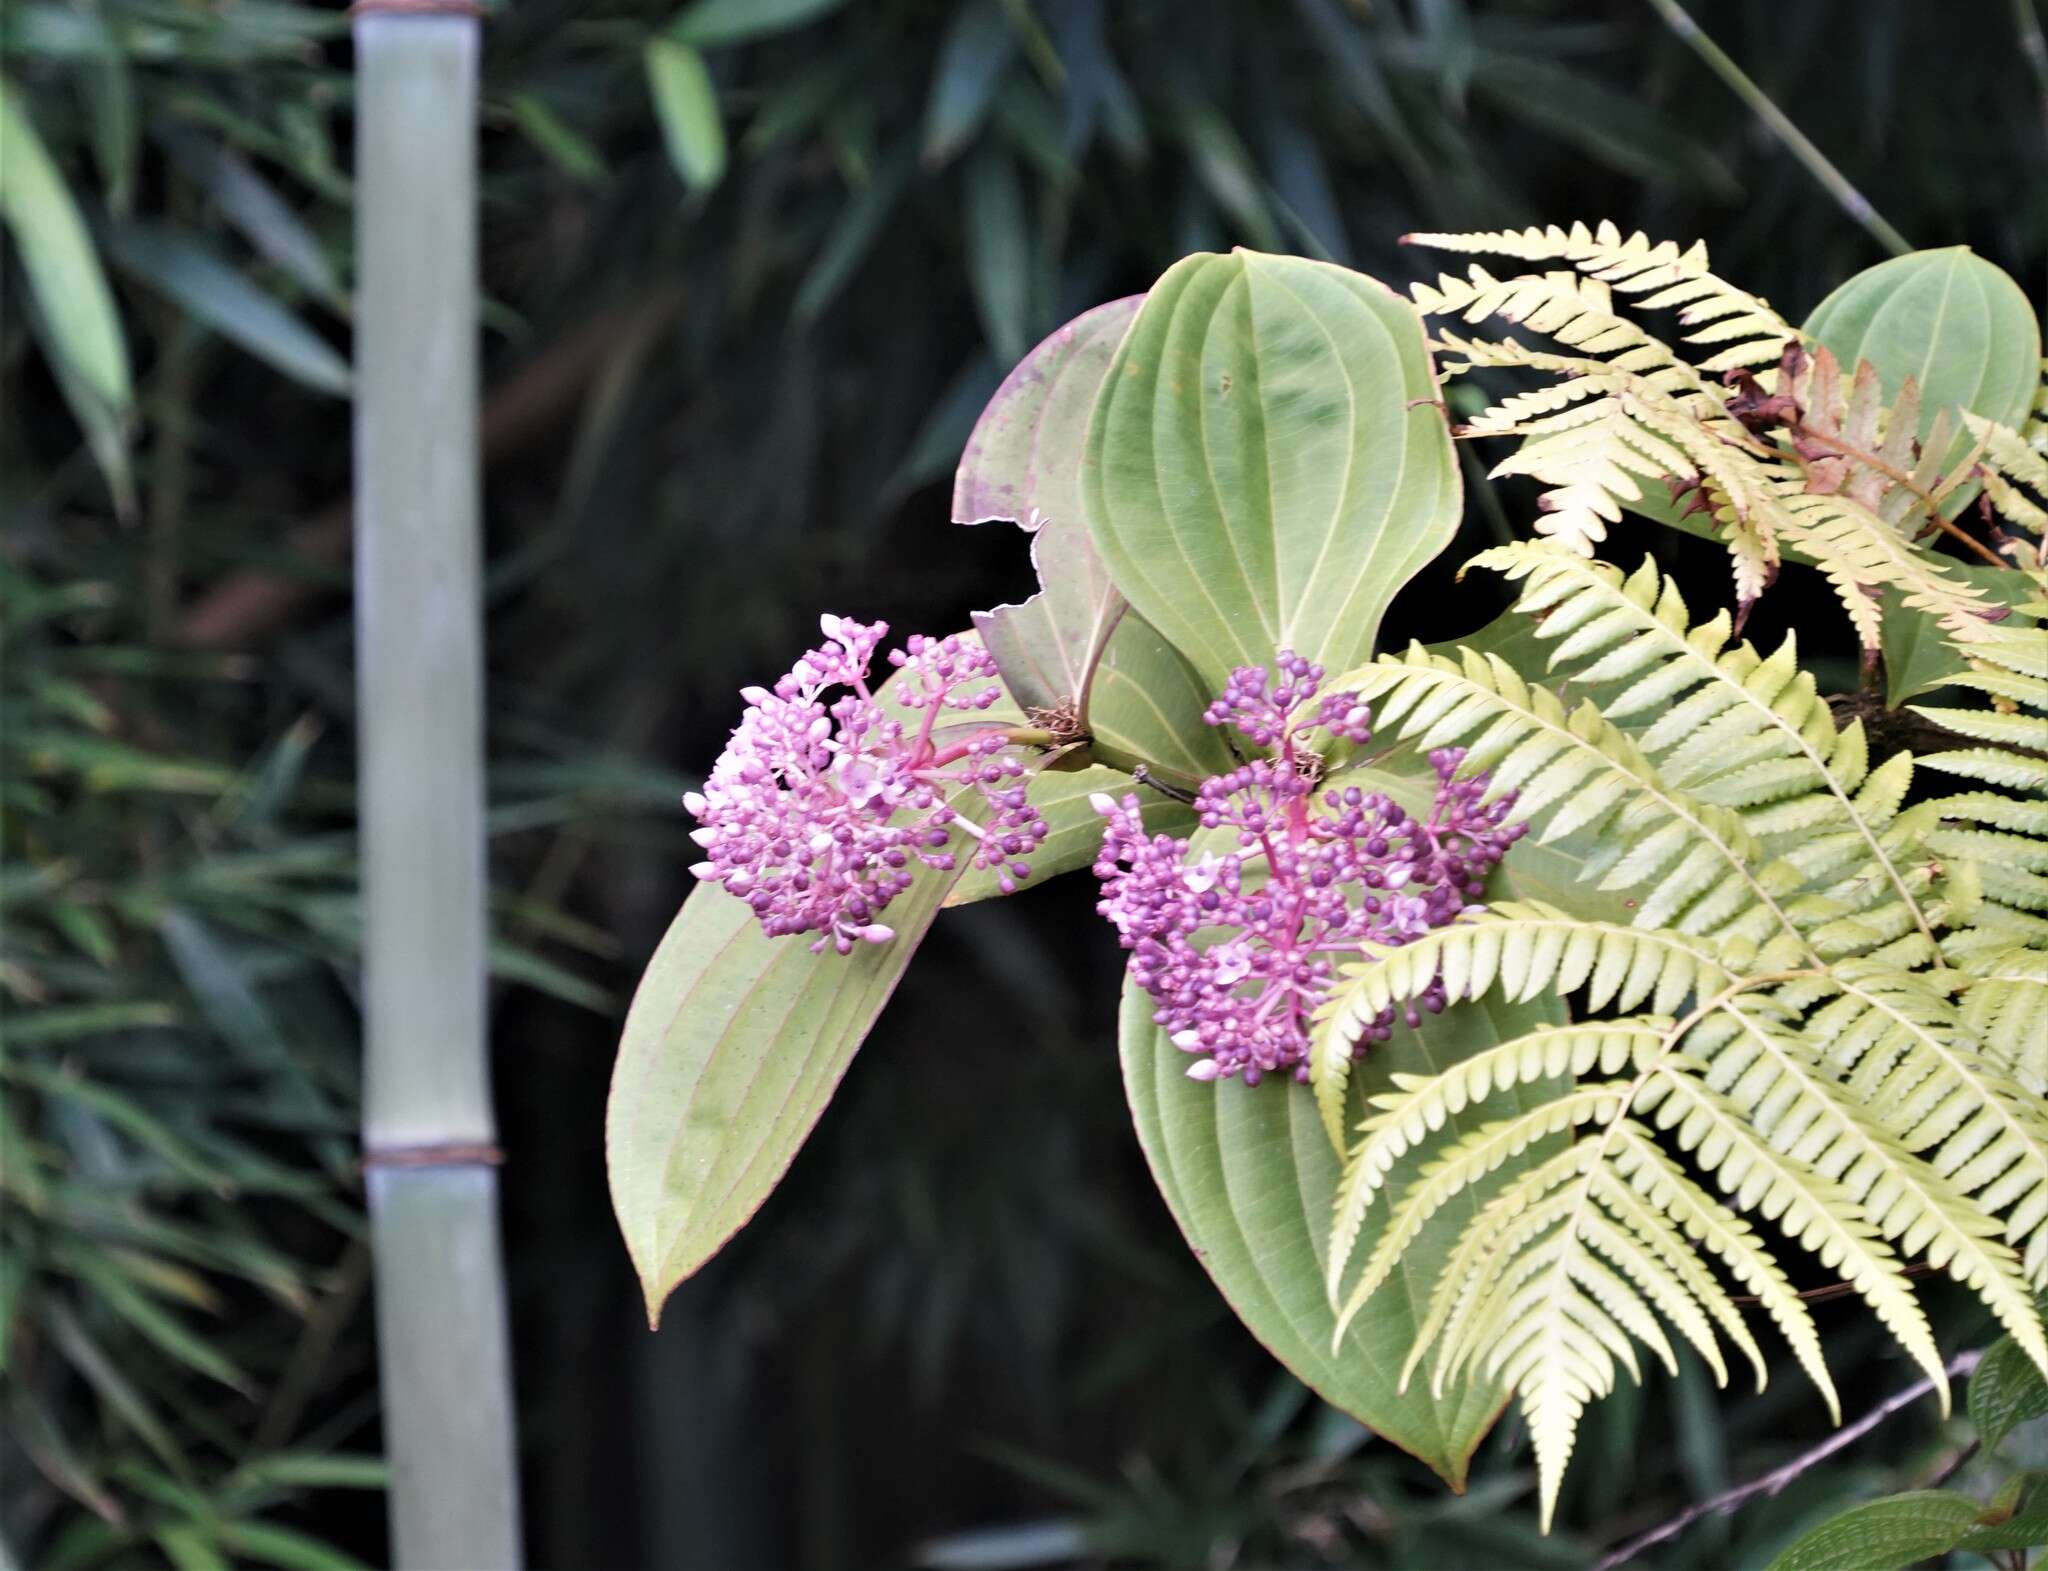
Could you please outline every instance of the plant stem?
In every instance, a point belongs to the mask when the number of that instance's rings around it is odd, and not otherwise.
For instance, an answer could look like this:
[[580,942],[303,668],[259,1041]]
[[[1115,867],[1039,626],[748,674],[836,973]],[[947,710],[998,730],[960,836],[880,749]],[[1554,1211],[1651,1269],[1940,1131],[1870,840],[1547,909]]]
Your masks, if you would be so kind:
[[2048,37],[2044,37],[2044,32],[2036,0],[2012,0],[2012,8],[2022,54],[2030,66],[2038,88],[2044,138],[2048,138]]
[[477,422],[476,115],[478,23],[475,17],[368,3],[355,6],[359,286],[356,434],[356,555],[366,1058],[364,1134],[386,1440],[392,1468],[392,1563],[401,1568],[518,1567],[521,1557],[508,1333],[498,1235],[495,1133],[487,1076],[481,591]]
[[1893,255],[1904,255],[1914,247],[1878,213],[1872,205],[1729,55],[1704,33],[1677,0],[1647,0],[1665,22],[1779,138],[1852,219],[1856,221]]
[[1820,445],[1876,472],[1912,493],[1921,506],[1932,528],[1939,529],[1966,546],[1991,565],[2008,569],[2014,565],[1998,555],[1945,517],[1940,510],[1940,498],[1919,484],[1912,475],[1873,453],[1801,423],[1791,429],[1799,439]]
[[[1888,1397],[1858,1420],[1834,1432],[1826,1440],[1759,1477],[1693,1505],[1676,1516],[1619,1546],[1597,1562],[1593,1571],[1618,1571],[1646,1550],[1673,1537],[1700,1518],[1712,1514],[1726,1515],[1757,1496],[1775,1496],[1803,1473],[1867,1434],[1886,1418],[1932,1392],[1937,1384],[1929,1377]],[[1972,1350],[1949,1359],[1945,1372],[1952,1380],[1971,1374],[1982,1357],[1981,1352]]]

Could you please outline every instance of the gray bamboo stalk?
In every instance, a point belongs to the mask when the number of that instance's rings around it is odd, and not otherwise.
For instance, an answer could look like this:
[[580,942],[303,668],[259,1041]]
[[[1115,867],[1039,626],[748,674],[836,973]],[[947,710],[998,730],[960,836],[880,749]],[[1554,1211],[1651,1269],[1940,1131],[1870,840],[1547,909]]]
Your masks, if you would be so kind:
[[366,1036],[364,1140],[391,1503],[393,1563],[403,1571],[518,1567],[521,1557],[507,1323],[497,1218],[498,1186],[486,1057],[481,603],[477,434],[476,123],[478,20],[410,0],[370,0],[356,9],[358,256],[355,531]]

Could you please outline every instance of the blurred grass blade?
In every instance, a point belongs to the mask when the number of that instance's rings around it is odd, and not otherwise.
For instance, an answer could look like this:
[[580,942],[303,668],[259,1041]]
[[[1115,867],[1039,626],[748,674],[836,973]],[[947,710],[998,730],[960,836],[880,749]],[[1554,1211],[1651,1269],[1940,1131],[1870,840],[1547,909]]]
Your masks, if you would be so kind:
[[390,1466],[382,1457],[301,1451],[289,1451],[260,1457],[239,1467],[228,1481],[230,1490],[285,1488],[354,1489],[377,1490],[389,1487]]
[[881,161],[868,185],[852,197],[829,231],[815,261],[797,289],[791,312],[796,323],[807,324],[819,317],[861,265],[903,195],[914,167],[906,149],[899,149]]
[[671,163],[689,191],[700,193],[716,187],[728,164],[726,138],[715,89],[702,56],[693,47],[669,37],[658,37],[645,46],[644,61],[653,101]]
[[90,118],[95,161],[101,174],[108,211],[124,217],[132,207],[139,138],[134,88],[126,54],[110,34],[104,45],[84,71],[82,84]]
[[847,0],[696,0],[679,13],[668,29],[669,36],[693,46],[707,49],[795,30],[842,9]]
[[172,128],[159,137],[179,167],[211,196],[221,213],[258,253],[314,296],[346,313],[348,298],[330,262],[325,247],[274,186],[236,152],[186,129]]
[[193,1523],[176,1523],[159,1528],[152,1536],[175,1571],[231,1571],[231,1562],[222,1554],[204,1530]]
[[123,1513],[93,1468],[76,1450],[43,1403],[14,1383],[6,1410],[9,1434],[48,1481],[107,1522],[119,1522]]
[[1244,144],[1230,124],[1209,105],[1196,102],[1185,106],[1181,124],[1182,136],[1198,178],[1237,227],[1242,238],[1261,251],[1281,250],[1280,234],[1264,195],[1264,184]]
[[565,175],[583,184],[596,185],[610,174],[604,160],[591,143],[567,124],[543,101],[531,92],[517,92],[507,100],[507,109],[520,132]]
[[968,164],[966,176],[966,238],[969,276],[983,329],[998,360],[1006,365],[1021,359],[1027,347],[1029,295],[1029,239],[1021,181],[1013,160],[997,147],[984,147]]
[[147,1401],[64,1305],[50,1300],[43,1305],[43,1317],[60,1352],[102,1399],[109,1411],[129,1427],[175,1473],[183,1476],[189,1472],[185,1457]]
[[16,86],[0,76],[0,214],[14,238],[37,305],[47,323],[55,351],[88,392],[105,403],[116,417],[126,417],[133,398],[127,349],[112,295],[77,207],[56,166],[28,118]]
[[158,225],[124,224],[110,227],[105,238],[108,252],[118,264],[171,299],[196,319],[298,382],[317,391],[347,397],[353,383],[349,367],[336,350],[282,304],[200,242]]
[[250,1398],[257,1393],[247,1374],[145,1293],[103,1255],[79,1250],[65,1261],[92,1290],[95,1302],[118,1317],[145,1340],[176,1361]]
[[168,1166],[218,1194],[227,1195],[233,1187],[225,1174],[211,1164],[181,1135],[129,1097],[72,1073],[50,1070],[39,1065],[18,1063],[7,1067],[7,1077],[63,1099],[99,1117],[163,1160]]
[[1017,48],[1016,34],[995,0],[973,0],[956,11],[940,46],[928,102],[922,157],[928,168],[943,166],[972,140],[989,111],[1002,78]]
[[268,1524],[255,1522],[222,1523],[219,1529],[220,1540],[237,1554],[282,1571],[370,1571],[361,1561],[305,1534]]

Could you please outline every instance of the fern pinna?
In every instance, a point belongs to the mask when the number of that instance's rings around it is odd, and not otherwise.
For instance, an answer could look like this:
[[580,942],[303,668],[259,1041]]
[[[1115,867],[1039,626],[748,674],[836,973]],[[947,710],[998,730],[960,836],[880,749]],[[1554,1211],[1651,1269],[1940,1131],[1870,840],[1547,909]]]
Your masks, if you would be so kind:
[[[1945,1393],[1942,1360],[1905,1268],[1918,1258],[1971,1287],[2038,1364],[2048,1364],[2034,1290],[2048,1285],[2048,1118],[2042,1040],[2048,1033],[2048,803],[2043,800],[2048,694],[2039,657],[2048,635],[2025,613],[1967,646],[1976,663],[1952,684],[1992,695],[2000,708],[1930,711],[1969,745],[1920,761],[1996,788],[1910,802],[1916,760],[1904,751],[1874,762],[1861,721],[1839,725],[1788,641],[1770,655],[1734,642],[1726,613],[1694,626],[1676,587],[1647,563],[1632,575],[1542,543],[1512,543],[1477,558],[1512,577],[1570,703],[1487,653],[1389,655],[1343,679],[1394,733],[1421,749],[1465,744],[1467,769],[1488,769],[1536,840],[1587,848],[1582,886],[1628,899],[1625,923],[1512,899],[1350,968],[1320,1016],[1311,1065],[1319,1102],[1344,1155],[1327,1281],[1345,1323],[1387,1282],[1425,1222],[1450,1199],[1526,1152],[1535,1158],[1485,1205],[1437,1278],[1408,1361],[1438,1388],[1464,1377],[1495,1381],[1521,1400],[1537,1451],[1547,1518],[1584,1404],[1636,1369],[1635,1343],[1674,1364],[1668,1324],[1725,1380],[1724,1338],[1764,1377],[1767,1365],[1731,1293],[1731,1281],[1761,1304],[1831,1408],[1839,1411],[1814,1325],[1762,1234],[1773,1228],[1841,1276]],[[1354,1130],[1341,1127],[1349,1043],[1364,1022],[1435,985],[1448,998],[1568,996],[1582,1019],[1501,1043],[1430,1077],[1401,1077]],[[1398,1165],[1450,1117],[1502,1087],[1550,1087],[1534,1108],[1433,1148],[1418,1171]],[[1390,1212],[1362,1263],[1357,1240],[1383,1189]]]

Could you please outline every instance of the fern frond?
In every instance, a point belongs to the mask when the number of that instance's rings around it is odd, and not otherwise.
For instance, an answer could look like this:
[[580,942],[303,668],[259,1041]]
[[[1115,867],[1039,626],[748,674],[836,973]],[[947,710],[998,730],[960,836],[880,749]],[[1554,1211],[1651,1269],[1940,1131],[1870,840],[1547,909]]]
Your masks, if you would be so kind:
[[[1534,1437],[1547,1514],[1585,1405],[1683,1338],[1722,1378],[1727,1345],[1767,1368],[1709,1256],[1749,1287],[1835,1406],[1812,1320],[1742,1213],[1758,1214],[1845,1281],[1946,1394],[1941,1357],[1904,1265],[1920,1259],[1969,1288],[2045,1371],[2048,1341],[2034,1297],[2048,1276],[2048,800],[2005,795],[2048,763],[2048,647],[2031,606],[1996,624],[1973,593],[1919,580],[1906,606],[1943,621],[1969,668],[1942,684],[1978,706],[1922,709],[1979,746],[1924,760],[1991,786],[1919,801],[1912,753],[1873,759],[1861,724],[1839,725],[1789,640],[1768,653],[1734,639],[1725,613],[1694,626],[1678,588],[1648,563],[1632,574],[1532,541],[1476,558],[1512,578],[1560,687],[1532,683],[1495,656],[1409,650],[1340,679],[1374,707],[1379,732],[1422,749],[1463,744],[1467,770],[1489,769],[1539,844],[1575,835],[1583,886],[1633,895],[1630,920],[1590,921],[1557,904],[1504,901],[1398,947],[1364,946],[1317,1016],[1312,1067],[1339,1059],[1380,1011],[1437,989],[1449,1000],[1570,995],[1579,1019],[1488,1048],[1431,1076],[1398,1076],[1352,1132],[1334,1204],[1327,1287],[1345,1325],[1372,1299],[1432,1215],[1513,1158],[1543,1149],[1465,1224],[1432,1289],[1402,1379],[1429,1360],[1434,1388],[1464,1377],[1497,1381],[1519,1403]],[[1789,520],[1788,541],[1834,517],[1907,550],[1883,518],[1855,498],[1794,490],[1775,475],[1758,509]],[[1584,435],[1629,406],[1617,372],[1600,395],[1518,405],[1532,449]],[[1423,1150],[1453,1117],[1501,1086],[1520,1086],[1526,1111]],[[1942,571],[1908,555],[1893,578],[1835,541],[1841,583],[1855,587]],[[1359,1242],[1383,1192],[1389,1206],[1369,1252]],[[1867,441],[1868,411],[1844,413],[1844,430]]]
[[[1397,1091],[1371,1099],[1378,1112],[1357,1125],[1362,1139],[1351,1153],[1338,1191],[1327,1275],[1330,1298],[1335,1302],[1364,1218],[1386,1177],[1404,1155],[1442,1128],[1447,1119],[1498,1090],[1565,1075],[1582,1076],[1596,1068],[1611,1076],[1626,1067],[1642,1068],[1671,1022],[1651,1019],[1560,1027],[1528,1034],[1462,1061],[1441,1076],[1394,1076]],[[1344,1043],[1351,1039],[1340,1030],[1330,1038]]]
[[[2036,535],[2048,533],[2048,506],[2034,497],[2048,499],[2048,457],[2034,447],[2019,431],[1966,410],[1961,414],[1966,427],[1982,446],[1977,474],[1992,505],[2013,524]],[[2042,399],[2048,402],[2048,380],[2043,381]],[[2026,494],[2029,487],[2036,496]]]
[[2015,947],[2001,952],[1973,968],[1973,978],[1959,1006],[1964,1024],[1980,1038],[1987,1053],[1997,1059],[2030,1095],[2048,1098],[2048,951]]
[[1462,661],[1432,654],[1416,645],[1404,656],[1387,656],[1344,677],[1340,683],[1374,706],[1379,729],[1427,750],[1469,740],[1467,767],[1491,770],[1495,791],[1516,790],[1515,816],[1536,826],[1538,841],[1552,841],[1581,829],[1604,829],[1605,859],[1589,870],[1603,890],[1641,890],[1636,924],[1645,928],[1673,924],[1682,932],[1745,936],[1758,943],[1796,928],[1776,900],[1789,881],[1780,869],[1762,859],[1756,840],[1733,813],[1668,787],[1640,748],[1587,701],[1570,712],[1550,690],[1530,686],[1501,659],[1464,650]]
[[1722,1009],[1720,1017],[1736,1028],[1714,1046],[1695,1036],[1690,1047],[1708,1065],[1704,1084],[1726,1095],[1733,1107],[1768,1133],[1771,1141],[1841,1185],[1876,1230],[1976,1291],[2032,1358],[2048,1372],[2048,1344],[2017,1256],[1997,1239],[1999,1224],[1962,1191],[1881,1124],[1830,1070],[1793,1021],[1774,1017],[1766,1006],[1753,1002]]
[[1894,587],[1909,606],[1929,613],[1958,642],[1976,642],[1986,637],[1992,624],[2006,616],[2005,608],[1988,602],[1982,590],[1945,572],[1939,559],[1919,550],[1881,518],[1846,498],[1789,491],[1782,494],[1778,529],[1788,543],[1804,551],[1827,576],[1867,647],[1878,648],[1881,611],[1865,591],[1868,586]]
[[[1946,528],[1944,504],[1974,476],[2011,521],[2037,533],[2048,519],[2047,458],[2019,432],[1967,415],[1972,447],[1959,459],[1953,451],[1954,410],[1939,410],[1921,443],[1919,390],[1910,380],[1887,411],[1874,368],[1859,364],[1844,394],[1842,370],[1824,346],[1806,352],[1794,330],[1764,302],[1712,275],[1703,249],[1581,226],[1410,238],[1440,248],[1507,255],[1528,262],[1569,262],[1573,268],[1497,278],[1475,262],[1462,280],[1447,274],[1411,289],[1418,310],[1474,324],[1497,318],[1547,334],[1568,353],[1438,332],[1447,376],[1482,367],[1519,367],[1563,379],[1562,385],[1514,395],[1470,421],[1460,435],[1523,437],[1522,447],[1492,472],[1529,474],[1546,483],[1537,529],[1587,556],[1627,509],[1665,515],[1648,501],[1644,482],[1667,476],[1675,490],[1699,488],[1689,512],[1707,512],[1730,555],[1738,597],[1745,606],[1760,597],[1789,553],[1823,570],[1867,651],[1880,648],[1881,612],[1873,592],[1889,586],[1911,607],[1933,614],[1958,642],[1975,642],[2005,612],[1916,543],[1909,516]],[[1694,346],[1730,346],[1694,365],[1623,312],[1623,308],[1677,308]],[[2039,547],[2020,542],[2006,548],[2031,570],[2040,569]],[[1761,377],[1742,368],[1772,365]]]
[[1659,1127],[1673,1132],[1680,1149],[1696,1157],[1741,1209],[1757,1211],[1849,1283],[1898,1342],[1945,1392],[1944,1361],[1899,1258],[1841,1185],[1806,1161],[1759,1136],[1751,1121],[1724,1098],[1689,1076],[1672,1075],[1661,1078],[1655,1116]]
[[1675,308],[1683,324],[1697,329],[1688,342],[1730,344],[1701,366],[1709,372],[1775,361],[1796,333],[1765,301],[1714,276],[1703,242],[1682,248],[1672,241],[1654,242],[1641,232],[1626,237],[1610,222],[1591,229],[1582,224],[1487,233],[1407,235],[1404,241],[1437,249],[1508,256],[1524,262],[1568,261],[1583,273],[1617,291],[1645,297],[1637,302],[1644,309]]
[[[2035,870],[2048,843],[1986,839],[1984,831],[1956,826],[1980,821],[2010,835],[2039,835],[2048,818],[2043,810],[1983,792],[1932,806],[1912,823],[1898,817],[1914,768],[1910,755],[1897,754],[1872,773],[1860,724],[1839,731],[1789,641],[1767,659],[1745,644],[1730,649],[1726,616],[1690,628],[1682,594],[1647,564],[1624,581],[1613,569],[1531,543],[1515,543],[1473,559],[1522,583],[1518,608],[1536,620],[1539,639],[1555,644],[1550,667],[1601,696],[1608,716],[1625,720],[1655,711],[1660,717],[1635,738],[1668,784],[1734,810],[1751,832],[1821,893],[1790,903],[1788,910],[1824,928],[1818,939],[1834,951],[1887,944],[1911,927],[1924,939],[1913,965],[1934,959],[1926,902],[1929,880],[1902,867],[1917,850],[1983,861],[1993,906],[2010,913],[2039,907],[2048,891]],[[2010,624],[1969,649],[1979,668],[1953,678],[1950,684],[1986,687],[2010,702],[2048,711],[2048,679],[2031,673],[2048,667],[2048,632]],[[1982,761],[1994,779],[2026,783],[2028,763],[2016,755],[1985,751]],[[2024,740],[2015,717],[1994,714],[1975,723],[2006,741]],[[1943,889],[1955,893],[1956,876],[1944,875]]]

